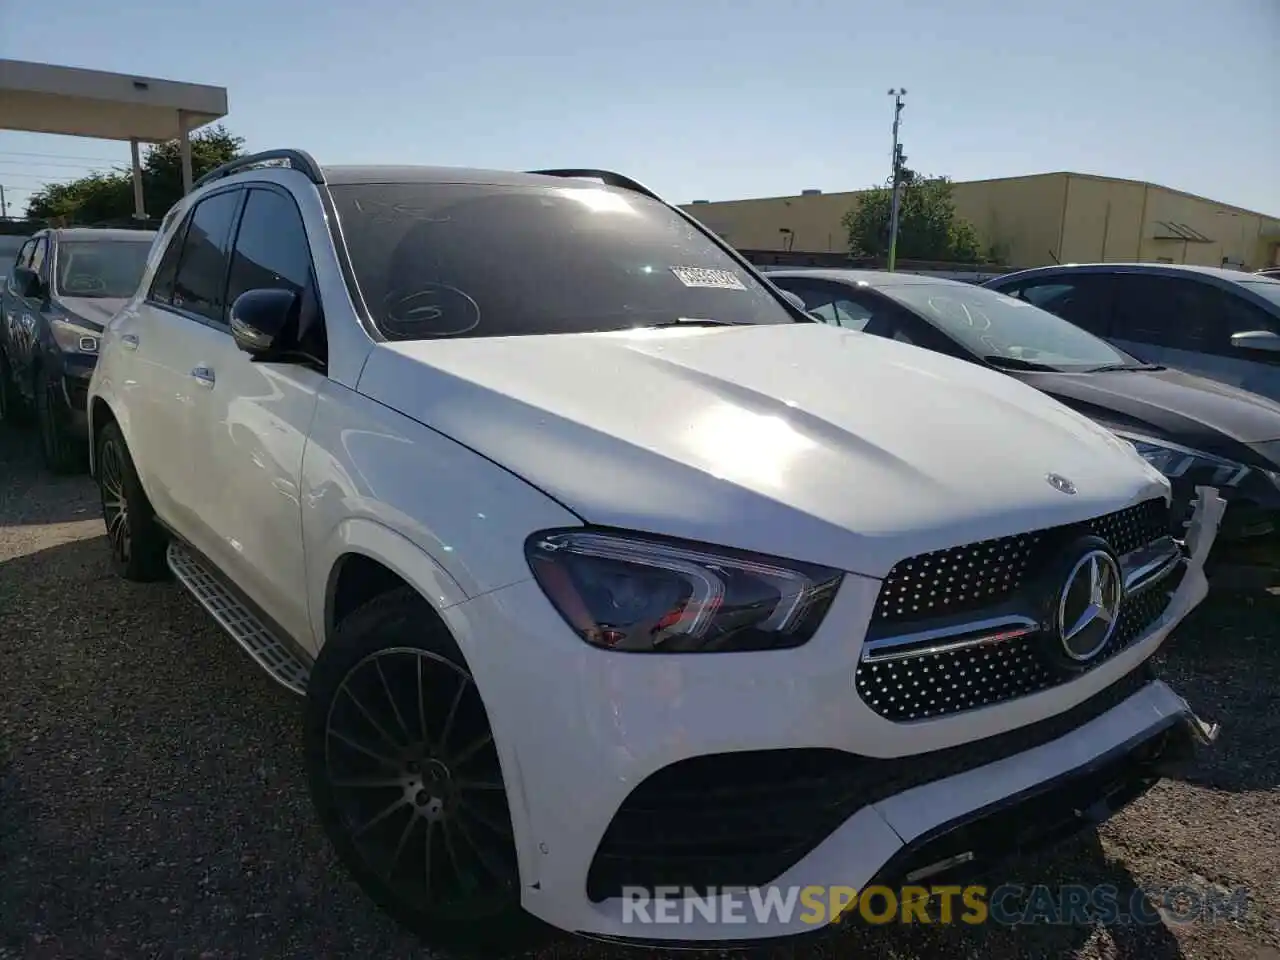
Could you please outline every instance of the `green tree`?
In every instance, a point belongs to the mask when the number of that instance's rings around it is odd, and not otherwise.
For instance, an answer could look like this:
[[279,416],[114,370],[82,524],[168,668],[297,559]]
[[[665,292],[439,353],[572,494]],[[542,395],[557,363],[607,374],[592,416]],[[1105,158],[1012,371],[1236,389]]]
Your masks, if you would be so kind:
[[[130,170],[118,168],[108,172],[97,172],[68,183],[48,184],[29,198],[26,214],[28,218],[66,223],[91,223],[109,220],[128,220],[134,213],[132,178]],[[153,145],[147,149],[141,164],[145,207],[150,217],[159,218],[182,197],[181,155],[178,140]],[[220,125],[195,132],[190,138],[193,179],[243,153],[243,139],[233,135]]]
[[[896,256],[902,259],[976,263],[985,259],[973,225],[956,214],[950,178],[921,176],[913,171],[905,170]],[[887,187],[876,187],[861,194],[856,206],[846,213],[842,221],[848,235],[848,244],[851,255],[857,258],[884,258],[888,256],[890,234],[891,190]]]

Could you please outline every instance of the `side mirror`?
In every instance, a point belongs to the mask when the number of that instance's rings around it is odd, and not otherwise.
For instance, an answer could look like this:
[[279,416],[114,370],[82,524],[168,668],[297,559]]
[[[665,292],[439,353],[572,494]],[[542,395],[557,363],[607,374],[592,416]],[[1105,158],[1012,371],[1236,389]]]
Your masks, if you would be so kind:
[[42,293],[42,284],[38,273],[27,267],[15,267],[13,273],[14,285],[19,296],[29,299],[39,298]]
[[1231,344],[1234,349],[1248,352],[1267,353],[1270,359],[1280,362],[1280,334],[1263,330],[1234,333],[1231,337]]
[[300,298],[292,291],[266,288],[247,291],[236,298],[230,309],[230,327],[236,345],[254,358],[268,358],[281,343],[282,337],[299,318]]

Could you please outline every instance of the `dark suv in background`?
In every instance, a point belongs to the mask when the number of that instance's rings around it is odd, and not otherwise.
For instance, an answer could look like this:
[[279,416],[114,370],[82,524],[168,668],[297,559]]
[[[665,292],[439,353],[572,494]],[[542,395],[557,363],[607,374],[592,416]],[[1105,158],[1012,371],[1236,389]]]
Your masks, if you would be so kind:
[[1172,534],[1182,538],[1200,485],[1217,486],[1229,505],[1207,570],[1215,587],[1252,591],[1280,586],[1280,403],[1207,378],[1140,360],[1085,330],[1030,303],[966,283],[908,273],[818,269],[770,271],[770,280],[825,323],[903,342],[999,370],[1038,389],[1116,432],[1168,478],[1173,489]]
[[1184,370],[1280,401],[1280,280],[1237,270],[1153,263],[1108,263],[1052,266],[1006,274],[986,282],[986,287],[1027,301],[1108,340],[1142,360]]
[[39,429],[45,465],[58,473],[73,470],[84,462],[86,431],[85,400],[104,325],[134,292],[141,278],[155,233],[149,230],[69,228],[40,230],[22,245],[0,291],[0,420],[21,422],[34,413]]

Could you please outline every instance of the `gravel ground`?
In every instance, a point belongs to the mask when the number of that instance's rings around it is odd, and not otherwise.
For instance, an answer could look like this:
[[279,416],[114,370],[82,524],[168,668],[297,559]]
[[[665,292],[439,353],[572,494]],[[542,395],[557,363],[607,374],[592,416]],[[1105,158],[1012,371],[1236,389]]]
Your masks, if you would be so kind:
[[[297,750],[298,705],[227,640],[177,586],[125,584],[110,573],[96,496],[87,478],[50,479],[37,468],[32,438],[0,428],[0,958],[394,958],[426,955],[371,907],[337,867],[309,809]],[[1138,926],[920,927],[853,929],[825,942],[777,948],[762,954],[781,958],[914,957],[1280,958],[1280,666],[1280,599],[1203,607],[1172,642],[1161,668],[1201,713],[1225,725],[1217,750],[1184,779],[1167,781],[1101,830],[1047,857],[1011,867],[1010,882],[1110,883],[1123,891],[1186,883],[1197,889],[1249,887],[1252,901],[1242,919]],[[571,942],[544,950],[541,958],[615,958],[662,955]]]

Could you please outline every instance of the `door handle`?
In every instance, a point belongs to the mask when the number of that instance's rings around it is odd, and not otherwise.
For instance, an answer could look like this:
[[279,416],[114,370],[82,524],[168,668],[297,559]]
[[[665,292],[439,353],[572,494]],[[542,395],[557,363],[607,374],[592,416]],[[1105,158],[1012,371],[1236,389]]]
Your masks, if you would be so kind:
[[139,339],[136,335],[130,334],[125,334],[121,336],[121,341],[125,349],[132,351],[137,351],[139,344]]
[[212,388],[215,383],[215,375],[213,370],[205,366],[198,366],[191,371],[191,376],[201,385],[208,388]]

